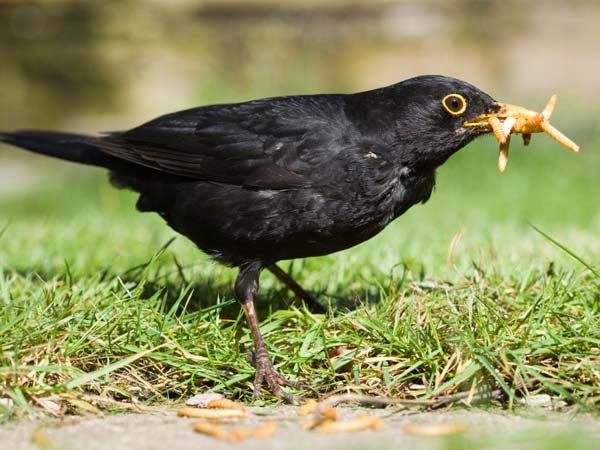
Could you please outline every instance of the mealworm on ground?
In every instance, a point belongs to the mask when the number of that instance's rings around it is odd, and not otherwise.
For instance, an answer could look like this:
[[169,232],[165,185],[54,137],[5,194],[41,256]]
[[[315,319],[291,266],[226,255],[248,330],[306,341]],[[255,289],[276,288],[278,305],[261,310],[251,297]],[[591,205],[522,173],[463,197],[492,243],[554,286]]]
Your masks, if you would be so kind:
[[252,436],[254,432],[254,430],[250,428],[238,428],[240,429],[233,430],[227,435],[227,439],[231,441],[237,441],[242,440],[248,438]]
[[194,431],[210,436],[220,439],[227,439],[227,434],[224,429],[208,422],[195,422],[193,426]]
[[238,402],[233,401],[225,398],[220,398],[222,399],[217,399],[209,402],[206,407],[210,409],[227,409],[234,410],[247,411],[244,405]]
[[277,425],[276,423],[272,421],[267,421],[262,427],[255,429],[252,435],[252,436],[257,438],[266,437],[273,435],[276,431],[277,429]]
[[31,440],[38,446],[44,448],[50,448],[54,447],[54,445],[50,438],[44,433],[42,431],[38,430],[34,430],[31,435]]
[[325,418],[328,419],[333,420],[337,420],[338,416],[338,411],[334,408],[328,405],[326,405],[321,408],[317,408],[317,412]]
[[262,426],[258,428],[254,429],[250,428],[241,428],[231,431],[227,437],[232,441],[236,441],[248,438],[259,438],[268,437],[274,434],[277,429],[277,425],[274,421],[269,421]]
[[442,436],[456,434],[466,432],[468,431],[468,426],[461,424],[448,424],[415,424],[406,426],[403,431],[408,434],[423,436]]
[[317,400],[313,399],[308,399],[304,404],[298,407],[297,412],[299,416],[303,417],[315,412],[318,406],[318,404]]
[[382,418],[365,415],[363,415],[353,420],[335,421],[328,421],[317,427],[316,429],[321,433],[350,432],[366,430],[369,429],[378,430],[383,428],[383,423]]
[[301,424],[301,428],[305,430],[310,430],[322,425],[329,423],[334,422],[334,420],[321,417],[312,419],[306,421]]
[[243,418],[248,417],[248,412],[235,409],[209,409],[189,407],[184,407],[178,411],[177,415],[181,417],[188,417],[210,419],[217,420],[221,419],[238,418]]

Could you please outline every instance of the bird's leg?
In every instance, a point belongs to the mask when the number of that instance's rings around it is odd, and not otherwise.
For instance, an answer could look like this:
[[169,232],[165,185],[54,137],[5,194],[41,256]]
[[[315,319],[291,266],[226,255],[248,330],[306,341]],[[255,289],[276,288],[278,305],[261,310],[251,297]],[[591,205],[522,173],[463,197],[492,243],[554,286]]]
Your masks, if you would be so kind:
[[274,395],[291,403],[297,403],[299,398],[289,393],[282,389],[282,385],[300,389],[308,387],[300,383],[290,381],[274,369],[263,340],[254,306],[254,299],[258,291],[258,281],[260,272],[262,269],[260,262],[253,262],[241,267],[235,283],[235,292],[238,299],[242,303],[242,308],[248,324],[250,328],[255,348],[255,358],[256,374],[254,382],[254,391],[253,398],[255,401],[258,397],[263,383],[266,383]]
[[316,313],[323,314],[327,312],[326,308],[319,304],[314,297],[307,292],[288,274],[275,264],[271,264],[266,268],[289,288],[296,296],[305,302],[311,312]]

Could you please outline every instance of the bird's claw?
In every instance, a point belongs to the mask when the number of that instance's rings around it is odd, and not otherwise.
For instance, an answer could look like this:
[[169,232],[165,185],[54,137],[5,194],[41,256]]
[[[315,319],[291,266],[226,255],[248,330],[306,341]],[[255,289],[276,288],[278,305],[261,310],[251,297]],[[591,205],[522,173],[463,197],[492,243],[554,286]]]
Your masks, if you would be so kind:
[[254,383],[253,401],[258,400],[263,383],[266,383],[270,391],[277,397],[291,404],[298,404],[302,402],[302,397],[288,393],[281,386],[286,386],[300,390],[308,390],[316,392],[311,386],[298,382],[288,380],[274,368],[267,353],[260,352],[256,357],[256,373]]
[[556,95],[552,95],[545,107],[541,113],[519,106],[501,103],[496,104],[497,108],[494,112],[481,115],[473,120],[463,123],[467,127],[479,127],[493,132],[499,143],[499,154],[498,167],[501,173],[505,170],[508,159],[508,153],[511,133],[522,134],[524,145],[529,145],[532,133],[544,132],[571,151],[578,152],[580,147],[548,122],[556,104]]

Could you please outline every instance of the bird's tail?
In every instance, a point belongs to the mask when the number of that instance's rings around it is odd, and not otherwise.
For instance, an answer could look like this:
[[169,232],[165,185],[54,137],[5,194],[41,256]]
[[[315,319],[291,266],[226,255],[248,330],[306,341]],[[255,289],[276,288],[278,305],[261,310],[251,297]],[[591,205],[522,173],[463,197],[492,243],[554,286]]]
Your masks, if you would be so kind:
[[113,169],[120,164],[120,160],[100,151],[98,144],[100,138],[84,135],[57,132],[24,130],[15,132],[0,132],[0,142],[4,142],[37,153],[61,159],[88,165],[99,166]]

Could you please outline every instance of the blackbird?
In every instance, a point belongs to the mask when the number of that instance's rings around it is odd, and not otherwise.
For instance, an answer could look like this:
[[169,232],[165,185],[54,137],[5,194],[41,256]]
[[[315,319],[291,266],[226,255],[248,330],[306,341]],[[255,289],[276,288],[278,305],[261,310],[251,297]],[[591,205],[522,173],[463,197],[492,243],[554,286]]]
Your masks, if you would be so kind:
[[241,304],[254,340],[256,374],[254,382],[254,398],[258,396],[264,382],[275,396],[292,402],[296,399],[281,386],[304,387],[300,383],[289,381],[273,367],[260,332],[254,305],[261,271],[266,267],[315,309],[321,308],[298,284],[274,263],[281,260],[324,255],[351,247],[372,237],[414,204],[428,201],[434,187],[436,168],[476,137],[490,131],[489,127],[471,125],[500,111],[502,104],[472,85],[450,77],[429,75],[416,77],[382,88],[351,94],[296,95],[261,99],[241,103],[204,106],[164,115],[128,131],[107,133],[97,136],[30,130],[0,133],[1,141],[39,153],[79,163],[108,168],[113,185],[139,192],[137,210],[157,212],[175,230],[189,239],[218,262],[240,269],[235,282],[235,296]]

